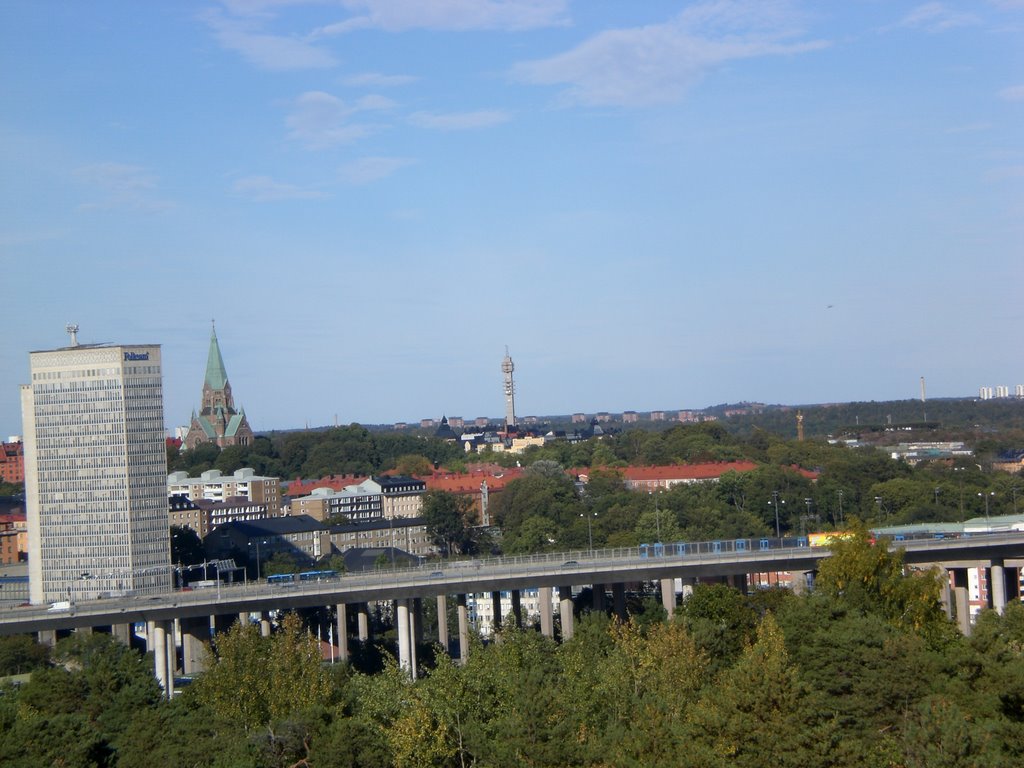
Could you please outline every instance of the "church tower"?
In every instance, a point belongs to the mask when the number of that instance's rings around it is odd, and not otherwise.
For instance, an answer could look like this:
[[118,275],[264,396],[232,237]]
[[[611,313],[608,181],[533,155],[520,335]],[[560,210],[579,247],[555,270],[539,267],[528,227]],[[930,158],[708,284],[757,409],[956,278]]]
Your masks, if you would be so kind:
[[199,414],[193,413],[190,427],[183,443],[184,449],[191,449],[200,443],[213,442],[222,448],[234,445],[251,445],[253,438],[253,432],[247,420],[244,410],[235,410],[231,389],[214,327],[212,327],[205,378],[202,393],[202,405]]

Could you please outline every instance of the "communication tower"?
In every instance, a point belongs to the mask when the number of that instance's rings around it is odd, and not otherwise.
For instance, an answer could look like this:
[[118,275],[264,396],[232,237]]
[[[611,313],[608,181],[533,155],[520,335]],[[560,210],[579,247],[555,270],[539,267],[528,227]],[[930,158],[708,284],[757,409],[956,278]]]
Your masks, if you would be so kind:
[[501,365],[504,381],[504,389],[506,405],[506,413],[505,424],[506,432],[514,430],[516,426],[514,399],[515,394],[513,377],[514,365],[512,359],[509,354],[508,347],[506,347],[506,354]]
[[74,347],[78,345],[77,334],[79,330],[78,324],[68,323],[65,328],[70,337],[70,346]]

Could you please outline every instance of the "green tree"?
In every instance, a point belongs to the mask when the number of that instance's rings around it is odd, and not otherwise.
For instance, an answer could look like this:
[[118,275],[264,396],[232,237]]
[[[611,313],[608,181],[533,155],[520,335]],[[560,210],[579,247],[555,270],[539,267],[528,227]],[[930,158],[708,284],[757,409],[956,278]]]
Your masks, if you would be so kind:
[[331,694],[330,682],[323,667],[318,641],[306,631],[297,615],[288,613],[283,620],[279,631],[269,638],[263,638],[254,625],[237,623],[216,639],[214,664],[185,691],[201,705],[250,731],[268,724],[271,720],[285,718],[308,707],[329,702]]
[[470,497],[440,490],[427,491],[423,498],[422,515],[426,524],[428,533],[434,542],[448,556],[473,551],[473,540],[471,528],[472,501]]
[[939,634],[947,623],[940,604],[940,584],[936,571],[905,573],[902,550],[892,551],[885,540],[876,541],[861,522],[853,520],[850,535],[833,541],[830,546],[831,555],[820,563],[816,586],[822,593],[852,609],[867,612],[877,612],[896,625],[923,631],[931,630]]
[[[530,518],[540,518],[548,523],[551,531],[557,534],[556,538],[560,540],[565,531],[572,529],[585,509],[577,496],[572,479],[555,463],[546,462],[536,462],[527,469],[523,476],[510,482],[494,501],[492,511],[503,532],[505,551],[529,551],[521,548],[536,536],[521,536],[519,529]],[[507,549],[508,541],[519,542],[515,550]]]
[[246,732],[242,726],[208,708],[184,701],[180,697],[165,705],[141,709],[132,720],[131,726],[116,744],[117,768],[150,768],[154,766],[188,766],[216,768],[260,768]]
[[399,474],[407,476],[429,476],[433,471],[433,465],[431,461],[424,456],[417,454],[403,454],[396,459],[395,468]]
[[300,562],[297,556],[286,552],[277,552],[269,559],[262,562],[260,566],[260,572],[262,579],[275,575],[281,574],[298,573],[303,570],[304,564]]
[[743,650],[754,635],[757,617],[744,595],[737,590],[723,584],[698,584],[682,603],[680,620],[693,637],[697,647],[710,658],[709,667],[713,673],[731,665],[742,654]]
[[59,642],[51,655],[56,666],[36,669],[29,680],[17,692],[15,713],[0,731],[0,752],[8,765],[106,766],[113,763],[114,746],[129,728],[135,713],[155,706],[160,698],[160,690],[153,676],[151,663],[107,634],[76,635]]
[[206,556],[202,541],[194,530],[189,527],[170,525],[171,559],[173,564],[180,565],[195,565],[205,561]]
[[36,642],[31,635],[0,636],[0,677],[23,674],[43,666],[48,662],[49,654],[47,647]]
[[741,660],[723,673],[697,706],[693,716],[694,755],[699,765],[760,768],[764,765],[801,767],[828,764],[831,725],[820,721],[808,698],[808,692],[788,657],[782,633],[770,613],[762,621],[757,630],[757,641],[745,651]]

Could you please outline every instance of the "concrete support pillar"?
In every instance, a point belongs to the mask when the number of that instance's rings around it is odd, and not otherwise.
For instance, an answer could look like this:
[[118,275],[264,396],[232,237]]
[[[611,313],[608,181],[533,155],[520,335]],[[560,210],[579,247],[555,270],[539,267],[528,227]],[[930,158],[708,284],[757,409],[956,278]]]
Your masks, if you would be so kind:
[[270,637],[271,633],[271,621],[267,613],[261,613],[260,618],[260,633],[262,637]]
[[358,632],[358,640],[363,643],[367,642],[370,636],[369,629],[369,612],[367,603],[361,603],[358,608],[357,614]]
[[408,631],[409,637],[409,649],[410,673],[413,680],[417,679],[418,663],[417,657],[418,645],[416,639],[418,631],[417,627],[421,625],[422,621],[417,619],[413,605],[414,601],[409,601],[409,610],[408,617],[409,627]]
[[592,609],[596,612],[603,612],[605,609],[605,586],[602,584],[592,584]]
[[692,595],[696,580],[694,577],[683,577],[681,580],[681,598],[685,600]]
[[37,632],[37,637],[38,643],[51,648],[55,646],[57,633],[56,630],[41,630]]
[[541,587],[539,590],[539,602],[541,633],[546,637],[553,638],[554,634],[552,600],[552,587]]
[[177,669],[177,649],[174,628],[174,622],[167,622],[165,625],[166,634],[165,638],[167,670],[166,675],[166,695],[169,700],[174,697],[174,679]]
[[731,578],[731,585],[742,594],[747,594],[748,588],[748,579],[747,574],[734,574]]
[[238,621],[243,627],[248,625],[250,622],[250,614],[247,612],[240,612],[238,615]]
[[339,603],[336,608],[337,610],[337,618],[335,631],[339,650],[340,661],[347,662],[350,655],[349,650],[347,630],[347,606],[343,603]]
[[1000,615],[1004,613],[1007,600],[1005,575],[1003,561],[993,561],[989,570],[990,581],[989,582],[989,594],[992,608]]
[[965,636],[971,635],[971,622],[968,591],[967,587],[958,587],[954,588],[957,623],[960,630]]
[[950,582],[950,574],[948,570],[942,568],[941,575],[940,602],[947,619],[953,620],[953,611],[952,596]]
[[510,596],[512,620],[515,627],[520,628],[523,626],[521,602],[521,591],[517,589],[510,592]]
[[500,591],[491,591],[492,611],[492,630],[495,635],[499,632],[502,624],[501,601],[501,595]]
[[93,634],[93,627],[89,626],[82,627],[78,627],[73,630],[76,635],[80,634],[83,635],[89,635]]
[[132,625],[127,623],[120,623],[111,625],[111,635],[116,639],[126,645],[131,645]]
[[398,646],[400,667],[405,671],[411,675],[412,665],[410,650],[411,646],[410,628],[409,621],[409,605],[407,599],[401,599],[397,601],[396,618],[398,633]]
[[170,691],[168,676],[167,641],[166,627],[164,621],[150,622],[148,637],[148,647],[154,651],[154,670],[157,681],[164,693],[164,697],[169,697]]
[[676,598],[674,588],[674,578],[660,579],[660,584],[662,603],[667,615],[667,618],[670,622],[674,616],[676,605]]
[[613,605],[614,616],[621,622],[626,622],[628,619],[626,603],[625,584],[619,582],[612,585]]
[[807,572],[795,571],[791,573],[791,589],[794,594],[799,595],[805,594],[807,591]]
[[459,594],[457,597],[457,614],[459,645],[460,663],[464,664],[468,661],[469,649],[469,638],[467,600],[465,594]]
[[187,619],[182,622],[182,662],[183,674],[187,676],[193,676],[205,670],[208,662],[208,651],[206,643],[209,639],[209,622],[204,618],[198,619]]
[[449,642],[448,622],[447,609],[447,595],[438,595],[436,598],[436,607],[438,627],[438,643],[444,649],[446,653],[450,653]]
[[954,591],[954,601],[957,623],[960,630],[965,636],[970,636],[972,627],[971,621],[968,590],[969,586],[968,569],[964,568],[952,568]]
[[415,645],[419,645],[423,643],[423,623],[422,598],[414,598],[412,602],[412,613],[410,617],[413,641]]
[[1020,599],[1020,569],[1016,567],[1004,567],[1006,597],[1008,602],[1012,602]]
[[572,590],[571,585],[559,587],[560,614],[561,628],[561,638],[563,642],[571,639],[574,632],[574,624],[572,594]]

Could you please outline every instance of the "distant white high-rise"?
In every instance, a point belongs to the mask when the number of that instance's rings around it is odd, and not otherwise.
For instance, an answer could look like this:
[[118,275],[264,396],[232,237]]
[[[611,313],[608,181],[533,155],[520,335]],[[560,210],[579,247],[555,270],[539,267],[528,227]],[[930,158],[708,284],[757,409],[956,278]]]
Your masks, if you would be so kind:
[[996,387],[996,398],[1009,398],[1009,386],[1005,385],[1000,385]]
[[80,345],[72,334],[72,347],[30,353],[31,384],[21,386],[29,544],[30,599],[33,603],[94,598],[105,593],[157,593],[171,589],[166,457],[163,415],[161,356],[160,346]]
[[992,399],[994,394],[993,388],[989,386],[982,386],[979,390],[980,399],[985,400]]
[[1015,387],[1015,396],[1019,398],[1024,397],[1024,384],[1016,384]]

